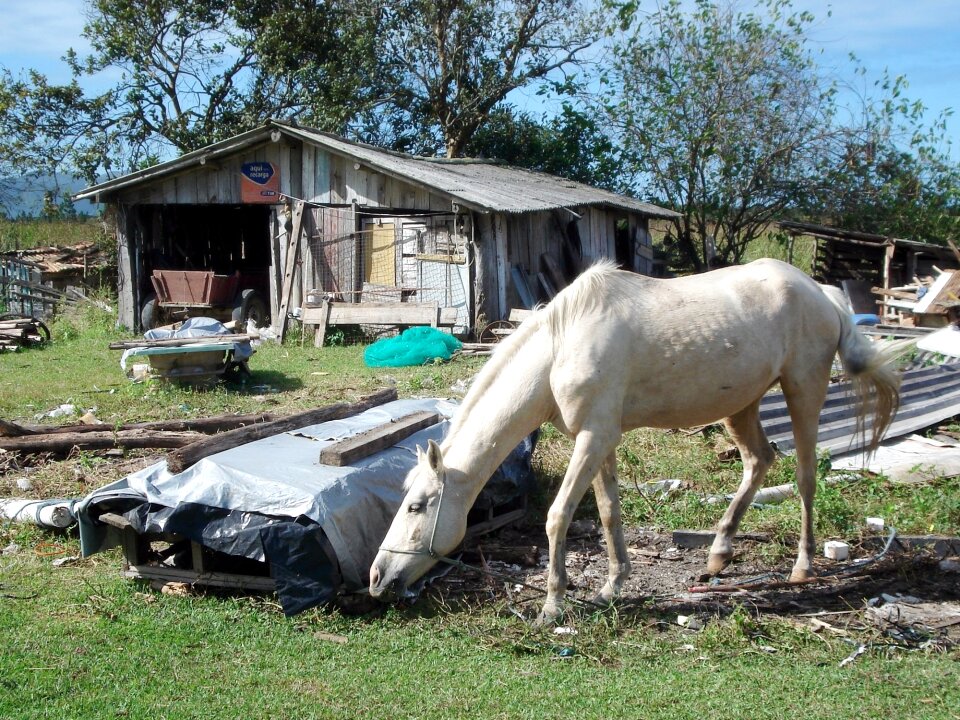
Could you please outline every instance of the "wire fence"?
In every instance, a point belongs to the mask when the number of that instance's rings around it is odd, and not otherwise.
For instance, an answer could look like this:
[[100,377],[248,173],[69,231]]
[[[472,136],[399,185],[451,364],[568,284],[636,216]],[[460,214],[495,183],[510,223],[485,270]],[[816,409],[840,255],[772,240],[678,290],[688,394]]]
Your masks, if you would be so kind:
[[469,272],[468,233],[463,216],[451,214],[409,217],[368,217],[361,220],[359,230],[355,229],[352,213],[337,213],[325,208],[315,217],[315,226],[309,244],[308,295],[319,296],[335,302],[435,304],[449,314],[456,310],[455,332],[464,332],[469,327],[468,304]]

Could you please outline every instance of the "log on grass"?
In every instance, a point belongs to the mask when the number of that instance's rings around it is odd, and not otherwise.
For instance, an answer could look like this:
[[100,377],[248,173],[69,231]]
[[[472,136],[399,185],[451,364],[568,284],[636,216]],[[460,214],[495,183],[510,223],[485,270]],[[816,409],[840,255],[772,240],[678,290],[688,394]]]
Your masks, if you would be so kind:
[[138,448],[181,448],[207,436],[193,432],[162,432],[138,430],[124,431],[100,430],[93,432],[40,434],[9,438],[0,438],[0,448],[9,452],[66,454],[74,449],[85,450],[95,450],[119,448],[133,449]]
[[13,422],[0,419],[0,437],[17,437],[36,434],[37,433],[23,426]]
[[302,427],[352,416],[371,408],[397,399],[396,390],[391,388],[379,391],[352,404],[341,403],[300,413],[273,421],[240,428],[202,439],[169,454],[167,460],[168,471],[178,473],[202,459],[209,456],[241,445]]
[[128,423],[116,426],[104,423],[93,424],[41,425],[34,424],[20,425],[7,421],[0,420],[0,437],[28,434],[39,434],[87,433],[109,429],[118,431],[133,430],[166,431],[192,431],[205,434],[217,433],[259,423],[274,421],[282,417],[275,413],[255,413],[242,415],[228,414],[201,418]]

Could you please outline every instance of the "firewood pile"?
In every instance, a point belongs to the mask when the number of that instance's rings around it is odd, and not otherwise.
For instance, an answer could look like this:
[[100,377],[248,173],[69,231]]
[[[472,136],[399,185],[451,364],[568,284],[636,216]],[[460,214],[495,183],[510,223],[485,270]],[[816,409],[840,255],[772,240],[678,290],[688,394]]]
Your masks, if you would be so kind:
[[50,338],[50,331],[44,323],[36,318],[11,315],[0,316],[0,350],[16,350],[22,347],[30,347],[49,342]]

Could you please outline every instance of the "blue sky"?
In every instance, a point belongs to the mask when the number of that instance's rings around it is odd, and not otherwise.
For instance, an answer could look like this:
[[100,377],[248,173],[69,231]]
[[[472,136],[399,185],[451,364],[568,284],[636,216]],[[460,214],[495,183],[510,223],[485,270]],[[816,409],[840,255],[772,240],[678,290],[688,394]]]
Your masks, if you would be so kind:
[[[960,0],[794,0],[795,10],[809,10],[817,18],[812,33],[815,48],[822,52],[821,63],[834,71],[841,82],[855,83],[854,91],[861,92],[888,67],[892,75],[905,74],[909,81],[908,97],[921,100],[934,114],[948,107],[956,108],[958,114],[949,121],[948,130],[953,142],[953,157],[960,157]],[[0,65],[16,73],[24,68],[36,68],[56,82],[68,81],[69,75],[60,59],[69,46],[83,55],[85,44],[80,35],[84,21],[82,0],[0,0]],[[854,52],[868,70],[867,81],[853,78],[847,56]],[[522,102],[528,110],[536,112],[536,98],[528,98]]]

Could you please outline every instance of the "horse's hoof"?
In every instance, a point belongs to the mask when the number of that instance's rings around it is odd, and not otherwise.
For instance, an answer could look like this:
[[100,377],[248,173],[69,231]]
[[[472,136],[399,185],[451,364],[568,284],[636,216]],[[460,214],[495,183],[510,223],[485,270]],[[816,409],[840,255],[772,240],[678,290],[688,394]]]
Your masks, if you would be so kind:
[[547,627],[558,623],[563,618],[563,611],[561,607],[554,605],[545,605],[534,622],[534,627]]
[[727,553],[711,553],[708,558],[706,571],[708,575],[715,576],[721,572],[731,561],[733,555],[732,551]]
[[789,582],[794,583],[807,581],[813,577],[813,573],[808,569],[795,569],[792,572],[789,578]]

